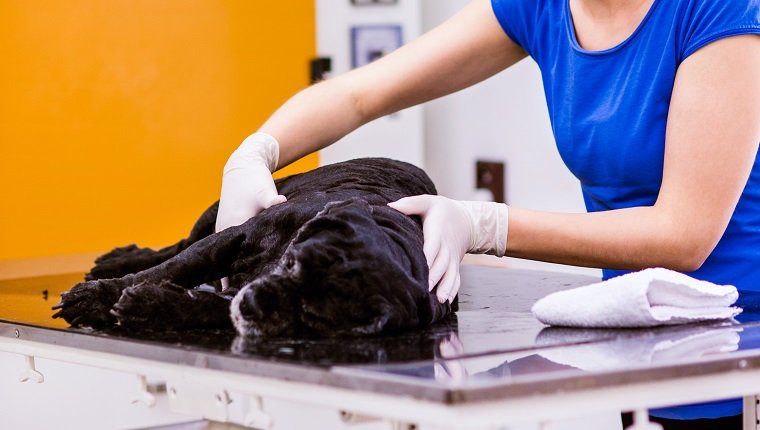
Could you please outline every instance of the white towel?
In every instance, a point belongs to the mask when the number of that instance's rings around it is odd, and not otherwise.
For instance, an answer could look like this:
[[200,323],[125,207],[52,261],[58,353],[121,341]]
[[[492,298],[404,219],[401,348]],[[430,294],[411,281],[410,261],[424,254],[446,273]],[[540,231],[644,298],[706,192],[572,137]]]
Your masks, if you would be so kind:
[[533,313],[543,324],[576,327],[646,327],[687,323],[699,321],[729,319],[739,314],[742,309],[732,306],[738,298],[737,288],[730,285],[719,285],[699,280],[677,272],[661,268],[655,268],[627,274],[598,283],[550,294],[536,302],[532,309]]

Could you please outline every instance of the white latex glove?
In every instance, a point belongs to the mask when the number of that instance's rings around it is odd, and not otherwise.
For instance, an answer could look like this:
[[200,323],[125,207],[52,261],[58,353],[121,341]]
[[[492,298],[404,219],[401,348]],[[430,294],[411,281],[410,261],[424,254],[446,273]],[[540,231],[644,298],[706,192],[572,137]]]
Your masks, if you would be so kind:
[[215,231],[220,231],[232,226],[240,225],[263,210],[272,206],[286,201],[286,197],[278,194],[271,173],[276,169],[279,157],[279,145],[276,139],[268,134],[258,132],[249,136],[230,156],[224,168],[224,172],[218,213],[216,221]]
[[[215,230],[217,232],[232,226],[240,225],[263,210],[272,206],[286,201],[286,197],[278,194],[271,173],[276,169],[279,159],[279,144],[275,138],[267,134],[258,132],[248,136],[230,156],[224,168],[223,179]],[[229,283],[225,276],[221,281],[223,290],[227,290]]]
[[506,251],[508,220],[508,208],[506,204],[472,201],[457,201],[440,196],[422,195],[404,198],[388,204],[389,206],[407,215],[420,215],[423,221],[424,251],[429,269],[429,289],[431,290],[437,285],[436,295],[439,302],[452,301],[460,288],[459,264],[466,253],[487,253],[502,257]]

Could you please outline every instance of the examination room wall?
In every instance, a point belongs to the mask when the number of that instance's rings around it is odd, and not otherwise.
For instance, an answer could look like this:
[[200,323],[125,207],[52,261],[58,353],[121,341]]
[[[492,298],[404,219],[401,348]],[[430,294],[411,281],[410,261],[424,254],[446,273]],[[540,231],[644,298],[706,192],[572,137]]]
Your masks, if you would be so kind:
[[[45,0],[32,2],[0,2],[0,138],[2,153],[0,160],[0,222],[4,227],[0,240],[0,271],[19,259],[64,255],[85,255],[77,264],[111,247],[136,242],[150,247],[168,244],[184,236],[202,210],[218,197],[223,164],[231,151],[289,96],[308,84],[308,60],[315,55],[315,20],[313,0],[282,2],[161,1],[129,1]],[[316,167],[314,155],[290,171]],[[41,269],[44,259],[34,264]]]

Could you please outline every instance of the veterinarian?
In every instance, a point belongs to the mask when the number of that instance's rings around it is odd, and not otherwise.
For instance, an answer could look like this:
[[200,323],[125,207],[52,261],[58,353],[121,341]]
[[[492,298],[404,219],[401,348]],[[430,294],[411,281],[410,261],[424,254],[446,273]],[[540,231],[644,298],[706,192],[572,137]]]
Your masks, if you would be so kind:
[[[493,203],[455,201],[439,196],[416,196],[392,203],[392,208],[424,218],[425,252],[430,268],[430,284],[441,301],[453,299],[460,285],[459,264],[466,252],[482,252],[572,265],[604,268],[604,278],[649,267],[666,267],[717,283],[735,285],[741,290],[760,290],[760,164],[757,157],[760,138],[760,0],[474,0],[456,16],[413,42],[371,64],[303,90],[288,101],[233,153],[225,166],[217,230],[239,224],[265,208],[286,200],[277,194],[270,172],[331,144],[368,121],[473,85],[531,55],[541,69],[553,132],[563,160],[580,180],[588,214],[565,214],[539,212]],[[741,404],[736,401],[652,411],[655,415],[673,420],[696,419],[688,428],[740,429]]]

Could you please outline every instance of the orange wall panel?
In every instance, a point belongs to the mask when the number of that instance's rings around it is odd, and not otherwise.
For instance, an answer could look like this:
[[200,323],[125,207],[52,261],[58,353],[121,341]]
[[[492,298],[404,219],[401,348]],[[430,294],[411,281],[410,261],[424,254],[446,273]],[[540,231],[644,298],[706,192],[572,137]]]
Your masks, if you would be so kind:
[[[106,251],[114,246],[136,242],[144,246],[163,246],[184,237],[198,215],[219,196],[223,163],[236,146],[291,95],[308,84],[308,60],[315,55],[314,0],[278,1],[144,0],[45,0],[33,1],[0,1],[0,162],[0,260]],[[298,171],[317,167],[316,155],[298,163]]]

